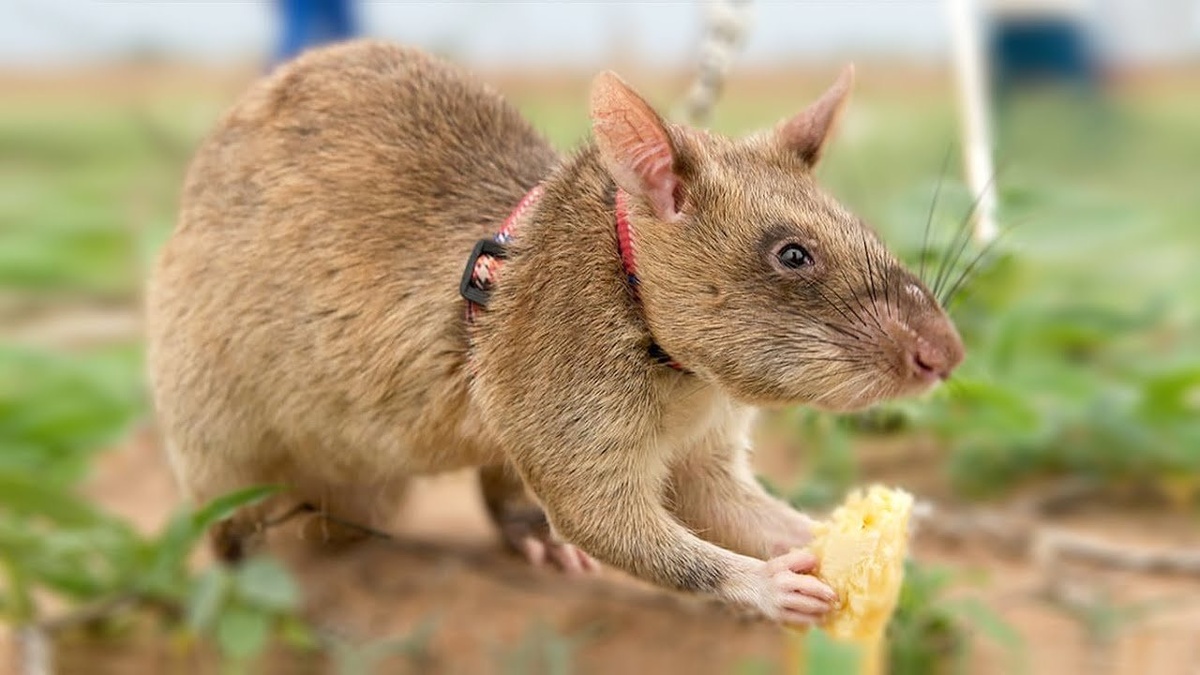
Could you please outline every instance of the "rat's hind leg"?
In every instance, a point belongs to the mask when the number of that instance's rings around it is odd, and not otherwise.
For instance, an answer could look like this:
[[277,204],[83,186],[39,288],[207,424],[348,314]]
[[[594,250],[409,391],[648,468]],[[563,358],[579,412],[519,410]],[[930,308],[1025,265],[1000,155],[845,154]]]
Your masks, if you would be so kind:
[[302,537],[307,540],[338,547],[355,543],[373,536],[387,536],[407,492],[410,479],[398,476],[385,482],[370,483],[305,485],[302,490],[306,502],[315,513],[303,524]]
[[481,467],[480,482],[484,502],[490,517],[499,529],[506,544],[536,566],[541,566],[548,561],[562,570],[574,574],[599,572],[600,564],[578,548],[562,541],[553,533],[542,507],[530,496],[515,469],[508,463]]
[[[173,444],[168,444],[168,453],[182,490],[193,508],[200,508],[211,501],[236,491],[258,485],[275,484],[259,466],[231,465],[229,455],[221,461],[194,461],[211,455],[179,453]],[[257,502],[240,507],[227,518],[209,528],[208,537],[214,556],[225,562],[237,562],[262,546],[263,534],[271,522],[297,505],[295,496],[286,491],[268,497]]]

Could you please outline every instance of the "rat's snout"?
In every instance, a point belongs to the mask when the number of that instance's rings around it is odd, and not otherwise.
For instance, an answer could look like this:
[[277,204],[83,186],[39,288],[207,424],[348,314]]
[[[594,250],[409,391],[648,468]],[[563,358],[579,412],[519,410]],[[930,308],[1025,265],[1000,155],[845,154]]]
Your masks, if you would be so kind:
[[900,317],[892,316],[885,323],[888,336],[896,351],[895,360],[901,371],[914,384],[925,386],[947,379],[964,358],[964,349],[961,339],[953,325],[943,313],[937,312],[915,317],[909,317],[907,321]]

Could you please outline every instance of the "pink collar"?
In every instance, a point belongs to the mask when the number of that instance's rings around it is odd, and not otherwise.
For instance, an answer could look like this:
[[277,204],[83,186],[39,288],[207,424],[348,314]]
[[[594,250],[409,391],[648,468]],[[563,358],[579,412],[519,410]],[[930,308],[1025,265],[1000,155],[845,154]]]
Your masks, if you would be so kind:
[[628,195],[624,190],[617,188],[615,198],[615,217],[618,242],[618,247],[624,270],[631,286],[636,291],[638,284],[638,279],[636,273],[636,264],[633,243],[633,234],[628,215]]
[[[460,293],[466,300],[466,316],[468,323],[472,323],[477,313],[485,308],[490,298],[490,292],[507,257],[506,245],[515,237],[521,222],[544,193],[544,187],[540,184],[533,188],[521,199],[494,236],[477,242],[469,258],[460,283]],[[635,238],[628,214],[628,194],[617,187],[615,197],[615,219],[619,253],[629,286],[635,298],[639,298],[634,245]],[[652,341],[648,349],[651,359],[681,372],[689,372]]]

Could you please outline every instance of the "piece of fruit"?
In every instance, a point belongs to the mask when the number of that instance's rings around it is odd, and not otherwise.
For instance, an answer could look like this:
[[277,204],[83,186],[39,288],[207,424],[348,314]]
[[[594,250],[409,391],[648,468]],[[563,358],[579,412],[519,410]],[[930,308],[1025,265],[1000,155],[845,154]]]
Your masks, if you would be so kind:
[[[860,647],[862,656],[862,674],[873,675],[884,672],[884,636],[888,622],[897,605],[902,582],[909,535],[908,526],[913,506],[913,497],[903,490],[874,485],[864,491],[855,491],[824,521],[815,525],[814,538],[808,547],[820,561],[818,576],[838,593],[840,603],[821,626],[835,640],[852,643]],[[791,673],[803,672],[803,653],[804,631],[795,631],[790,637],[793,667]]]

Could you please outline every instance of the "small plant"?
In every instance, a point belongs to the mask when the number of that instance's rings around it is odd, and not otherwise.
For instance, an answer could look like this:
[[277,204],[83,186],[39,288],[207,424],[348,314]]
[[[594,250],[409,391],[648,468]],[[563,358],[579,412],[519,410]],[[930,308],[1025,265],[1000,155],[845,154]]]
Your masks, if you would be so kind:
[[[300,598],[290,575],[275,561],[255,558],[237,569],[213,567],[197,575],[188,563],[198,542],[211,525],[275,492],[273,487],[255,487],[228,494],[198,508],[181,510],[154,536],[141,535],[131,525],[78,496],[75,487],[97,449],[119,437],[142,406],[134,352],[119,350],[80,357],[63,357],[25,350],[0,349],[0,575],[0,619],[28,634],[53,635],[72,628],[115,625],[135,611],[149,612],[184,645],[212,638],[224,656],[241,663],[263,650],[272,635],[302,647],[312,643],[307,627],[296,617]],[[59,608],[50,616],[45,608],[51,602]]]
[[1126,632],[1137,625],[1145,622],[1158,612],[1179,607],[1187,603],[1185,598],[1162,598],[1131,602],[1120,602],[1106,589],[1068,583],[1053,583],[1044,590],[1044,599],[1078,623],[1083,630],[1093,671],[1098,673],[1110,671],[1120,639]]
[[1006,649],[1014,670],[1020,670],[1023,648],[1020,636],[982,603],[969,599],[947,597],[947,592],[954,579],[949,570],[919,565],[910,560],[906,565],[905,579],[897,608],[888,629],[890,673],[894,675],[926,675],[955,672],[969,672],[967,662],[976,632],[981,633]]
[[[119,617],[122,610],[149,609],[159,614],[171,632],[182,632],[187,639],[214,638],[224,655],[238,662],[261,652],[272,633],[287,637],[294,644],[305,644],[307,630],[295,616],[300,600],[290,576],[276,561],[256,558],[237,568],[212,567],[198,576],[189,569],[188,557],[207,528],[241,506],[250,504],[274,492],[272,488],[252,488],[226,495],[198,509],[178,512],[159,535],[147,538],[136,533],[127,523],[101,512],[64,489],[51,488],[20,474],[0,472],[0,563],[7,574],[4,601],[0,606],[4,620],[16,626],[36,625],[50,631],[103,622]],[[58,616],[46,618],[34,598],[50,596],[72,608]]]
[[292,646],[305,649],[315,647],[316,642],[307,625],[295,616],[299,608],[299,592],[287,571],[275,561],[268,558],[255,558],[233,569],[220,566],[211,567],[190,583],[190,591],[186,606],[186,628],[197,636],[213,638],[224,656],[237,662],[243,662],[263,652],[271,635],[277,636]]

